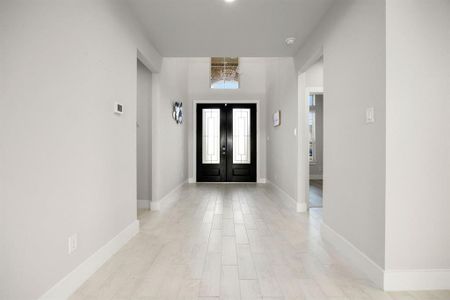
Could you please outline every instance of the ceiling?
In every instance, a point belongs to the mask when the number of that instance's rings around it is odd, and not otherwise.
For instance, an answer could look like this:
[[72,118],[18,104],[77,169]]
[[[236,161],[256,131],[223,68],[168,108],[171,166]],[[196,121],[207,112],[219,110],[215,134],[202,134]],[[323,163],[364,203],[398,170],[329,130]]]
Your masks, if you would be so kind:
[[[327,11],[333,0],[237,0],[231,3],[227,3],[223,0],[128,0],[134,12],[147,31],[149,38],[163,57],[196,57],[223,56],[262,57],[293,56]],[[293,46],[287,47],[284,40],[289,37],[295,37],[296,41]]]

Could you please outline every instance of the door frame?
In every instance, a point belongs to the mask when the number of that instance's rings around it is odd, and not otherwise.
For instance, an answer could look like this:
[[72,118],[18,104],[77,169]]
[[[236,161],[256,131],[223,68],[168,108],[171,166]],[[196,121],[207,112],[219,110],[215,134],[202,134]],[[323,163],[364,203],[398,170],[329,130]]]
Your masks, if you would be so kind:
[[[320,57],[324,57],[323,45],[320,45],[310,56],[308,60],[304,64],[304,65],[297,68],[298,84],[298,113],[297,111],[299,133],[298,142],[297,165],[297,203],[296,208],[297,212],[305,212],[309,211],[309,157],[308,153],[309,147],[309,131],[307,122],[308,118],[309,108],[308,99],[307,95],[312,92],[316,92],[324,94],[324,87],[314,88],[316,87],[306,87],[306,72]],[[322,201],[324,198],[322,192]]]
[[[192,160],[193,164],[193,176],[190,182],[193,183],[197,182],[197,104],[256,104],[256,109],[257,121],[256,128],[257,126],[256,143],[257,147],[256,174],[256,183],[265,183],[261,180],[260,171],[260,151],[261,147],[260,142],[261,142],[260,135],[260,123],[261,125],[260,116],[260,100],[193,100],[193,104],[192,108],[193,112],[193,130],[192,134],[193,138],[192,142],[193,146]],[[236,182],[221,182],[227,184]]]

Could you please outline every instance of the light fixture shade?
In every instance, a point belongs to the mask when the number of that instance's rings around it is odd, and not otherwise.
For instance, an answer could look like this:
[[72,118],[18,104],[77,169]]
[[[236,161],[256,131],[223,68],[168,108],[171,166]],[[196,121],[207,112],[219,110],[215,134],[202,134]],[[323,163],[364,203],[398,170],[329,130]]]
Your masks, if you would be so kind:
[[211,81],[212,85],[217,82],[239,82],[239,76],[240,78],[239,69],[239,57],[211,57]]

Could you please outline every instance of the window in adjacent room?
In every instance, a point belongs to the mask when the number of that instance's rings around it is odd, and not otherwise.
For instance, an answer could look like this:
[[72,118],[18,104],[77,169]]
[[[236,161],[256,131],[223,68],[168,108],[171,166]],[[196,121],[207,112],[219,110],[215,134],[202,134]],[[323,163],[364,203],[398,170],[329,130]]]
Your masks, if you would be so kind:
[[211,57],[211,80],[210,84],[212,89],[239,89],[240,84],[239,71],[239,57]]

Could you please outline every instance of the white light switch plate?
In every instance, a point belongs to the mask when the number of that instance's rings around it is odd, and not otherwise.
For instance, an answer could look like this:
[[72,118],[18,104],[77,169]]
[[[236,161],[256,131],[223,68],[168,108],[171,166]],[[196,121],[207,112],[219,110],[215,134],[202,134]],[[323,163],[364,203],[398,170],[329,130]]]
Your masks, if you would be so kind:
[[374,107],[370,107],[366,109],[366,123],[375,123],[375,114]]
[[77,234],[74,234],[68,238],[68,253],[69,255],[76,251],[77,247]]

